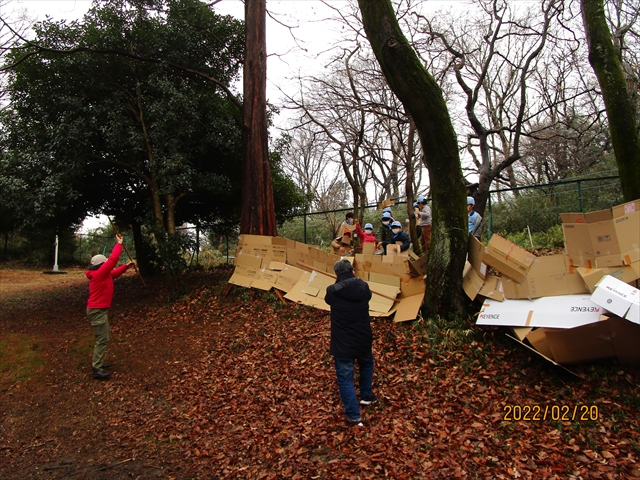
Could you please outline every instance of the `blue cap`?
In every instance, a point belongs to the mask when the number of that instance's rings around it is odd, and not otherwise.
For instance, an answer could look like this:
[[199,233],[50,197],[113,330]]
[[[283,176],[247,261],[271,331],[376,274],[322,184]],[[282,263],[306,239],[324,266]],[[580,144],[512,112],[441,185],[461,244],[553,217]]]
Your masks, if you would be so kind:
[[475,205],[475,201],[473,197],[469,196],[467,198],[467,205]]
[[366,223],[364,227],[366,229],[372,229],[373,231],[373,225],[370,223]]
[[389,212],[385,212],[383,213],[381,218],[384,219],[391,219],[392,217],[390,213]]
[[394,221],[391,225],[393,227],[398,227],[402,228],[402,224],[398,221]]
[[391,207],[388,206],[386,207],[382,210],[383,214],[385,212],[391,213],[392,211]]
[[422,196],[419,196],[416,201],[418,202],[416,203],[422,203],[422,204],[426,203],[426,199]]
[[418,207],[418,202],[417,201],[413,203],[413,207],[415,208]]

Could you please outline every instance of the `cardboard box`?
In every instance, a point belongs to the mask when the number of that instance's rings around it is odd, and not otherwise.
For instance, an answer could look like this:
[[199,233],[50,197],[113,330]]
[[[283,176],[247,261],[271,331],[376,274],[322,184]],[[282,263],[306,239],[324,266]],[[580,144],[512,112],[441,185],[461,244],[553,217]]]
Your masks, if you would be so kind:
[[618,240],[614,226],[612,210],[601,210],[585,214],[592,247],[595,258],[595,265],[598,267],[605,267],[621,265],[622,261]]
[[572,266],[583,266],[591,268],[595,266],[595,256],[593,252],[587,224],[583,213],[561,213],[562,228],[565,241],[565,252]]
[[629,265],[640,260],[640,199],[635,201],[616,206],[609,210],[604,210],[586,213],[565,213],[561,214],[563,232],[565,237],[565,249],[573,266],[595,268],[613,267],[623,265]]
[[620,317],[640,325],[640,290],[639,290],[612,276],[606,275],[598,283],[590,299],[594,303],[602,307]]
[[483,262],[488,265],[493,267],[503,275],[519,283],[523,282],[530,267],[536,257],[528,251],[521,248],[496,234],[494,234],[486,248],[483,257]]
[[576,270],[567,267],[565,255],[550,255],[552,256],[537,257],[532,264],[523,282],[517,283],[507,278],[503,280],[504,297],[508,299],[529,299],[554,296],[590,293],[581,277]]
[[620,253],[622,260],[625,265],[630,265],[636,262],[640,262],[640,199],[635,201],[613,207],[614,228],[619,242]]
[[602,321],[567,330],[555,330],[546,332],[546,338],[552,353],[552,357],[556,362],[568,365],[616,357],[621,364],[640,364],[640,326],[620,318],[613,317]]

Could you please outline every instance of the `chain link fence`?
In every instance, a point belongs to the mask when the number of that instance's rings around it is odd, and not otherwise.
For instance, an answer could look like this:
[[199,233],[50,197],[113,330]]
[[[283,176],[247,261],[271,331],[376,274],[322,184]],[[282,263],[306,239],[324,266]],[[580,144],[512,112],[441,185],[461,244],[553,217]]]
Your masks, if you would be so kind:
[[[495,233],[508,237],[512,241],[526,248],[537,248],[542,245],[562,247],[562,237],[560,213],[569,212],[587,212],[609,208],[623,202],[618,175],[558,181],[550,183],[490,191],[490,196],[484,212],[482,239],[486,241]],[[189,266],[233,264],[239,228],[235,225],[227,225],[217,233],[208,232],[194,225],[177,229],[192,238],[192,251],[184,252]],[[280,236],[328,250],[335,231],[351,208],[345,208],[328,211],[312,212],[292,217],[279,228]],[[92,256],[98,254],[108,255],[113,246],[114,236],[108,228],[92,233],[78,233],[61,238],[60,263],[86,265]],[[37,245],[19,236],[4,234],[3,258],[10,258],[9,251],[14,251],[17,259],[37,250],[43,252],[38,260],[46,264],[53,261],[53,244]],[[378,204],[364,206],[363,224],[372,223],[376,234],[381,225]],[[408,223],[407,202],[397,202],[392,208],[392,215],[406,227]],[[123,231],[125,245],[135,258],[135,250],[133,236]]]

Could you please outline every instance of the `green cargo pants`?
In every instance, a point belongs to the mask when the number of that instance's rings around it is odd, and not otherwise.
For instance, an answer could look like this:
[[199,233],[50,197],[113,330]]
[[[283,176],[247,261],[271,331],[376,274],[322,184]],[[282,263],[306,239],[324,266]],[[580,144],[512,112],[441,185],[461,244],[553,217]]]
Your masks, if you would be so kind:
[[98,370],[102,369],[106,349],[110,339],[110,330],[108,320],[108,309],[95,309],[87,308],[87,316],[93,328],[95,337],[95,344],[92,365],[93,368]]

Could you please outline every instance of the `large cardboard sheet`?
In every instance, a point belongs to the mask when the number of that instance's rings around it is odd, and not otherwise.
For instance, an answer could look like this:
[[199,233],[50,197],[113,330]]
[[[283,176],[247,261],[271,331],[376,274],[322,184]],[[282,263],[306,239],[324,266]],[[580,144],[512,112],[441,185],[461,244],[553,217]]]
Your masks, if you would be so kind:
[[543,297],[565,295],[589,293],[581,276],[573,269],[567,267],[565,255],[552,255],[535,258],[523,282],[519,283],[507,278],[503,280],[504,297],[510,299],[530,299]]
[[296,284],[285,296],[289,300],[324,310],[330,310],[329,306],[324,300],[326,293],[326,287],[336,281],[327,276],[317,272],[304,272]]
[[600,321],[600,316],[604,313],[604,309],[591,301],[589,295],[565,295],[567,296],[547,297],[531,300],[505,300],[501,302],[486,300],[478,316],[477,325],[484,325],[530,327],[571,328]]

